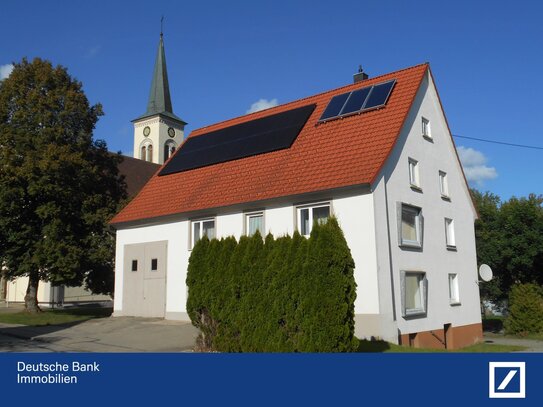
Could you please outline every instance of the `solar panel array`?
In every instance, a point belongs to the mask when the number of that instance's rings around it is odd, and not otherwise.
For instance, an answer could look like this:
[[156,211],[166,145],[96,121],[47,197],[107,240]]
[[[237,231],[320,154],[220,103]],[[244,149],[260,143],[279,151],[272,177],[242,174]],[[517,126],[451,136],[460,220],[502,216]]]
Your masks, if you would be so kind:
[[293,143],[316,107],[315,103],[298,108],[221,129],[187,139],[159,174],[161,176],[189,170],[269,152],[289,148]]
[[396,81],[395,79],[390,81],[367,87],[335,96],[331,100],[323,113],[319,121],[324,121],[378,108],[386,105],[388,99]]

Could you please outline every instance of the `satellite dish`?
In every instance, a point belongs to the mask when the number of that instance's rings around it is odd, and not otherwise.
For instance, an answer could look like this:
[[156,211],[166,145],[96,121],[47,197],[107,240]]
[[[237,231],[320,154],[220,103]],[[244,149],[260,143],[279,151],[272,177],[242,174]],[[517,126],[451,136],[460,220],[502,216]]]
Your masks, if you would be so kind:
[[493,277],[493,273],[491,268],[486,264],[482,264],[479,269],[479,274],[482,280],[486,282],[487,282],[491,281]]

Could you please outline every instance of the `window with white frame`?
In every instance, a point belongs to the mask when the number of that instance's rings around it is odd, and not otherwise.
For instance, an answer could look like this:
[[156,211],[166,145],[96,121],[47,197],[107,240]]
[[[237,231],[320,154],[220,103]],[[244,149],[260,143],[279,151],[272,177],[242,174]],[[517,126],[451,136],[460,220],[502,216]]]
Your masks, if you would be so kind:
[[447,179],[447,175],[444,171],[439,171],[439,175],[440,191],[442,197],[447,198],[449,197],[448,183]]
[[245,223],[246,233],[249,237],[253,235],[258,231],[262,236],[264,233],[264,216],[262,212],[256,213],[250,213],[245,215]]
[[430,125],[430,121],[427,119],[423,117],[422,118],[422,133],[423,137],[430,139],[432,138],[431,133]]
[[419,172],[418,161],[414,159],[410,158],[408,159],[409,171],[409,179],[411,186],[418,188],[420,188]]
[[446,240],[446,244],[448,248],[454,248],[456,247],[455,240],[454,221],[452,219],[446,218],[445,219],[445,224]]
[[216,237],[215,226],[215,219],[204,219],[200,220],[192,221],[191,236],[192,247],[194,247],[195,243],[199,240],[205,235],[208,239],[212,239]]
[[418,248],[422,248],[423,226],[423,220],[421,208],[401,203],[398,204],[399,245],[402,246]]
[[402,271],[401,275],[402,293],[402,310],[403,316],[413,316],[426,314],[427,294],[427,286],[426,273],[420,272]]
[[302,236],[309,236],[311,232],[312,226],[315,222],[325,222],[330,216],[330,203],[324,203],[322,204],[317,204],[309,206],[299,207],[297,208],[298,230]]
[[449,277],[449,296],[450,304],[452,305],[456,304],[460,304],[459,291],[458,278],[458,274],[452,274],[452,273],[448,275]]

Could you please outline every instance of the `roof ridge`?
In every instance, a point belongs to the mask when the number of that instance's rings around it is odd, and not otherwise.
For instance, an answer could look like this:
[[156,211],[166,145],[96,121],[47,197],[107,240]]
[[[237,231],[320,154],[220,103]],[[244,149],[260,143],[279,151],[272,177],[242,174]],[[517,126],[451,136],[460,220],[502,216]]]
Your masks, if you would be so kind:
[[[317,97],[349,87],[353,87],[354,83],[350,83],[336,88],[325,91],[307,96],[288,102],[254,112],[238,116],[197,128],[191,131],[187,138],[188,139],[195,133],[210,127],[218,126],[230,122],[237,120],[243,117],[248,117],[259,114],[268,110],[275,109],[287,106],[291,104],[297,103],[308,99]],[[426,62],[404,68],[394,71],[379,75],[375,77],[369,78],[363,81],[378,79],[382,77],[390,75],[417,68],[423,66],[429,66],[429,62]]]

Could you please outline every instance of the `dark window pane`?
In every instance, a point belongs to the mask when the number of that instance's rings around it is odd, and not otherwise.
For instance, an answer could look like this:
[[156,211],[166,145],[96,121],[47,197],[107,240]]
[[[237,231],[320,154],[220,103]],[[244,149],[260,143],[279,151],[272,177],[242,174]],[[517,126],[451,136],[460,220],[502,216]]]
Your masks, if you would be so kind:
[[151,271],[156,271],[158,268],[158,259],[152,259],[151,264]]
[[341,112],[342,108],[350,94],[349,92],[344,94],[338,95],[332,98],[321,117],[320,120],[322,120],[338,116]]
[[373,88],[365,104],[364,109],[372,108],[381,106],[385,104],[393,87],[395,83],[395,80],[373,86]]
[[136,260],[132,260],[132,264],[131,271],[135,272],[137,271],[138,261]]
[[309,209],[301,209],[300,211],[300,215],[301,233],[302,235],[306,236],[310,234],[309,213]]
[[325,207],[321,207],[313,208],[313,219],[314,223],[316,221],[320,224],[326,222],[330,215],[330,207],[328,206],[323,206]]
[[372,87],[366,87],[352,92],[351,95],[345,104],[341,112],[341,116],[342,115],[359,111],[362,107]]

